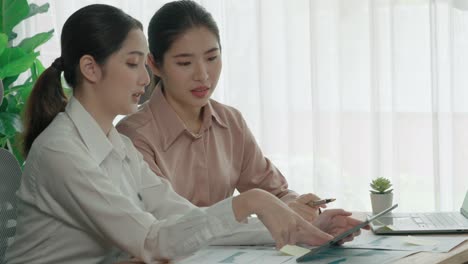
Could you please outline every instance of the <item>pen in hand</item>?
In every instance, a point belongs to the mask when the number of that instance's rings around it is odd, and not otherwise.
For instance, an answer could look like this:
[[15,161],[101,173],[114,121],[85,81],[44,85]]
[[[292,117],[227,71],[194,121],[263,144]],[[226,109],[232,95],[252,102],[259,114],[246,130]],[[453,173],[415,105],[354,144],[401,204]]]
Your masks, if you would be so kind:
[[312,201],[306,204],[313,207],[325,204],[332,202],[336,200],[335,198],[331,198],[327,199],[324,199]]

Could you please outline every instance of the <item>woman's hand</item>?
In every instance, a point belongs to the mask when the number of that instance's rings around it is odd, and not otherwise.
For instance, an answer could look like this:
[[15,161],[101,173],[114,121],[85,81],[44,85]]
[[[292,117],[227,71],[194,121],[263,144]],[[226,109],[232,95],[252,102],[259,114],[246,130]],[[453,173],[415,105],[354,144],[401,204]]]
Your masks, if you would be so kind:
[[305,220],[291,209],[284,203],[276,197],[265,191],[257,189],[253,189],[243,193],[233,199],[233,207],[237,220],[241,221],[250,214],[257,214],[258,218],[262,221],[271,234],[276,243],[276,247],[279,249],[288,244],[293,245],[297,243],[303,243],[311,245],[320,245],[325,243],[333,238],[330,234],[325,233],[315,226]]
[[313,207],[307,204],[313,201],[320,200],[320,197],[316,196],[315,194],[309,193],[308,194],[304,194],[291,201],[287,202],[287,205],[294,211],[301,216],[306,220],[311,223],[318,217],[319,213],[319,207],[326,208],[326,204],[321,205],[316,207]]
[[[321,230],[333,236],[334,237],[355,226],[363,222],[350,217],[352,213],[346,211],[342,209],[332,209],[323,211],[315,220],[313,224]],[[360,230],[350,235],[338,243],[341,244],[353,240],[355,236],[358,236],[361,232]],[[367,226],[362,229],[369,229],[369,226]]]

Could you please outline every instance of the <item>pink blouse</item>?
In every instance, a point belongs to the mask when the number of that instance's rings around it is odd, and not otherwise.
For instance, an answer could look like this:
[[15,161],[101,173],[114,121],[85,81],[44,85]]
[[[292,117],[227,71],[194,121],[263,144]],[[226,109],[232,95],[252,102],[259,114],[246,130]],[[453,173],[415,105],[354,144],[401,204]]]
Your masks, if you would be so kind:
[[227,106],[211,99],[203,111],[203,122],[199,134],[195,135],[190,132],[166,100],[160,88],[156,87],[149,101],[142,105],[141,109],[137,112],[124,118],[116,127],[119,132],[129,137],[137,149],[142,153],[145,160],[156,174],[169,180],[176,192],[198,206],[209,206],[231,196],[236,188],[240,193],[253,188],[261,188],[284,200],[288,200],[298,196],[295,192],[288,190],[287,182],[281,173],[262,153],[240,112],[232,107]]

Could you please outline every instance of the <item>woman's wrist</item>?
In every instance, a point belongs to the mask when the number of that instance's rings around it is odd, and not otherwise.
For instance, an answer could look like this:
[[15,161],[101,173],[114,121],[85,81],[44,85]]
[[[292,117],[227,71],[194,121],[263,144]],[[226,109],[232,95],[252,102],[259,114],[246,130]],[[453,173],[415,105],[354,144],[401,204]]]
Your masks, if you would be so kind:
[[265,203],[265,198],[270,194],[260,189],[252,189],[247,191],[240,194],[232,199],[232,205],[235,217],[238,222],[241,222],[245,219],[252,214],[259,214],[262,208]]

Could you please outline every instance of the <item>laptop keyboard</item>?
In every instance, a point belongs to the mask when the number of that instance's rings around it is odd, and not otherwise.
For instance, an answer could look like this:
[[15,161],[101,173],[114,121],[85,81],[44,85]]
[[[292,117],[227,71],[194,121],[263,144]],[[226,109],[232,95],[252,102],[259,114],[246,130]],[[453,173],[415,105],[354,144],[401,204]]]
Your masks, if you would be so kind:
[[413,214],[411,215],[413,219],[420,227],[425,228],[450,228],[467,227],[468,223],[467,219],[462,215],[458,213],[450,213],[444,212],[446,213],[427,213]]

